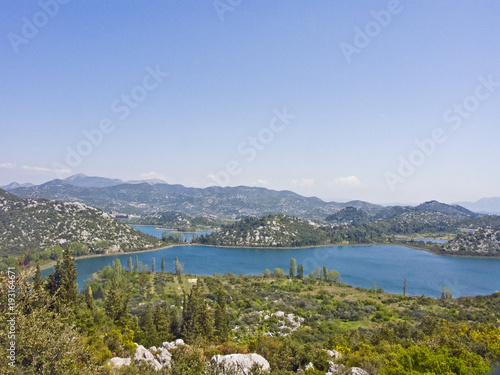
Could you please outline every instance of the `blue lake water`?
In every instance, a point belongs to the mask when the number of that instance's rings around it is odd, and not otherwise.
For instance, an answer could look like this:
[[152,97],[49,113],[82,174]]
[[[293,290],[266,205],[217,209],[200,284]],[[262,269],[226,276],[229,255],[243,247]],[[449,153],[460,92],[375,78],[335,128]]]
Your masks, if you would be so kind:
[[[391,293],[402,293],[404,277],[407,279],[407,294],[439,297],[443,286],[448,286],[454,297],[490,294],[500,290],[500,259],[491,259],[439,256],[420,250],[394,245],[344,246],[335,246],[299,249],[250,249],[209,247],[193,245],[183,245],[147,252],[137,253],[139,261],[151,267],[153,256],[156,260],[157,271],[160,267],[161,258],[165,258],[166,270],[173,272],[175,256],[184,264],[184,272],[200,275],[210,275],[214,273],[259,274],[265,269],[283,268],[288,273],[290,258],[295,258],[298,264],[303,264],[306,275],[319,266],[325,266],[330,270],[334,269],[341,273],[341,281],[351,285],[367,288],[371,288],[373,283]],[[112,265],[114,259],[119,258],[124,268],[129,258],[135,259],[135,254],[121,254],[76,260],[78,276],[77,281],[79,288],[84,288],[84,282],[96,271],[108,265]],[[137,227],[144,232],[151,231],[151,227]],[[42,274],[46,276],[53,270],[43,270]]]
[[185,241],[190,242],[193,238],[194,234],[199,235],[206,235],[211,233],[213,231],[196,231],[195,233],[191,232],[178,232],[167,229],[162,229],[155,226],[146,226],[132,225],[132,227],[143,232],[150,235],[161,239],[164,232],[181,235]]

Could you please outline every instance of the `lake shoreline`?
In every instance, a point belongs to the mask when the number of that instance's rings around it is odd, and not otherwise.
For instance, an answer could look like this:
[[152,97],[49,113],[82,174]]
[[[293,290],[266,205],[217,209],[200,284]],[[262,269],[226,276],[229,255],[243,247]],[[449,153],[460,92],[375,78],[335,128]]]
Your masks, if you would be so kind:
[[[120,252],[109,254],[92,254],[76,257],[74,257],[75,260],[111,256],[115,256],[129,254],[145,253],[147,252],[156,251],[168,248],[182,246],[199,246],[216,248],[239,249],[256,249],[279,250],[302,249],[310,249],[314,248],[351,246],[355,247],[370,246],[401,246],[430,253],[438,256],[463,258],[484,259],[500,259],[500,255],[489,255],[491,256],[483,255],[479,256],[471,255],[449,254],[445,254],[428,249],[401,243],[382,243],[360,244],[329,244],[294,247],[263,247],[251,246],[247,247],[243,246],[229,246],[186,243],[181,243],[179,244],[168,244],[168,245],[151,249],[142,250],[138,250],[130,252]],[[58,263],[55,261],[51,261],[40,266],[40,270],[45,270],[53,267]]]
[[[75,257],[73,257],[75,261],[81,259],[96,258],[100,257],[115,256],[130,254],[146,253],[147,252],[156,251],[172,247],[179,246],[185,246],[190,244],[167,244],[169,245],[143,250],[137,250],[130,252],[121,252],[102,254],[91,254]],[[45,270],[54,267],[58,262],[53,260],[40,266],[40,270]]]

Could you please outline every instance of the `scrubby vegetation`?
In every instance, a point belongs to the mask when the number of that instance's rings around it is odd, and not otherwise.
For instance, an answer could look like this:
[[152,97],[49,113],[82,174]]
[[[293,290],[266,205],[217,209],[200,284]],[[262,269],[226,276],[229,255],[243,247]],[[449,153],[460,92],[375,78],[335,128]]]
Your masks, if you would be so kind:
[[[500,355],[500,293],[480,297],[454,298],[444,293],[441,299],[388,294],[375,287],[370,290],[348,286],[339,282],[334,271],[321,268],[307,277],[300,272],[301,267],[291,260],[288,276],[280,269],[257,276],[217,275],[200,277],[182,274],[182,265],[176,264],[174,273],[166,272],[163,261],[160,272],[147,271],[137,262],[123,267],[118,260],[98,273],[87,285],[81,294],[76,291],[76,269],[70,254],[68,250],[49,279],[42,280],[39,273],[29,268],[17,269],[14,281],[16,288],[16,369],[7,365],[7,330],[0,330],[0,354],[3,373],[44,374],[188,374],[215,373],[209,359],[217,354],[244,353],[258,353],[270,362],[271,374],[293,374],[308,367],[306,374],[325,374],[334,364],[340,368],[360,367],[371,375],[440,374],[488,374]],[[132,359],[130,366],[114,369],[107,365],[111,357],[134,358],[136,343],[149,347],[180,338],[188,345],[171,349],[171,365],[155,372],[148,364]],[[7,326],[7,309],[8,277],[4,274],[0,291],[0,325]]]
[[156,248],[163,244],[160,240],[136,230],[112,217],[108,214],[102,211],[77,202],[67,203],[42,199],[21,199],[0,189],[0,254],[3,258],[0,262],[0,270],[4,270],[9,266],[14,266],[19,256],[24,256],[24,261],[36,263],[60,258],[63,247],[70,246],[74,255],[78,256],[83,255],[133,251]]
[[[375,214],[369,215],[361,210],[353,207],[348,207],[326,218],[328,224],[303,220],[282,214],[264,216],[259,218],[249,217],[221,226],[220,230],[209,235],[195,238],[193,242],[207,245],[245,247],[290,247],[347,244],[402,244],[431,251],[440,254],[492,256],[500,256],[500,222],[498,216],[489,216],[475,217],[466,210],[433,202],[428,202],[415,208],[401,207],[390,207]],[[432,242],[414,241],[414,237],[437,237],[451,239],[448,245]]]
[[130,224],[149,225],[162,226],[160,227],[171,229],[182,232],[189,232],[199,230],[208,230],[219,227],[223,222],[223,221],[214,216],[206,215],[208,216],[194,216],[174,211],[167,211],[165,212],[160,212],[127,219],[126,222]]

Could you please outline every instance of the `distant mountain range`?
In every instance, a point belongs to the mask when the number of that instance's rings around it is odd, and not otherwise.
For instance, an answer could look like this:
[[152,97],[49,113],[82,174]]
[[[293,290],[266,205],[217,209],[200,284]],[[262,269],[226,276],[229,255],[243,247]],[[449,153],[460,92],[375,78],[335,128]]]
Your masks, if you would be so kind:
[[122,182],[118,180],[99,177],[90,177],[83,175],[74,175],[63,180],[57,179],[40,185],[11,188],[10,192],[22,198],[36,198],[55,199],[65,201],[78,201],[108,212],[141,215],[170,211],[174,211],[197,216],[210,216],[228,218],[237,218],[247,216],[260,216],[264,215],[282,213],[303,218],[323,218],[344,208],[350,206],[358,208],[370,213],[380,210],[382,206],[361,201],[354,201],[343,203],[327,202],[315,197],[305,197],[290,191],[275,191],[264,188],[240,186],[236,187],[222,187],[192,188],[177,184],[173,185],[160,180],[147,180]]
[[[114,179],[92,176],[88,176],[84,174],[77,174],[62,180],[58,179],[50,181],[44,184],[52,184],[54,185],[65,184],[85,188],[96,188],[109,187],[124,184],[139,184],[143,183],[152,184],[165,184],[165,181],[158,179],[135,180],[125,181],[125,182],[119,179]],[[0,186],[1,190],[10,191],[22,187],[31,187],[36,185],[29,183],[21,184],[14,182],[4,186]]]
[[4,186],[0,186],[0,189],[7,191],[10,191],[17,188],[24,187],[29,187],[34,186],[34,185],[30,183],[20,184],[16,182],[13,182],[9,184]]
[[[358,200],[343,203],[327,202],[315,197],[305,197],[290,191],[277,191],[259,187],[240,186],[236,187],[222,187],[192,188],[177,184],[169,184],[159,179],[128,181],[99,177],[90,177],[80,173],[62,180],[58,179],[39,185],[29,185],[9,184],[4,189],[22,198],[44,198],[54,200],[81,202],[108,212],[144,216],[164,212],[177,212],[197,216],[236,219],[242,217],[271,215],[280,213],[305,219],[322,220],[348,207],[356,208],[369,216],[382,219],[406,212],[435,212],[456,217],[473,217],[474,213],[459,205],[449,205],[433,201],[422,204],[416,207],[404,206],[387,207]],[[495,210],[481,210],[485,212],[495,212]],[[500,197],[498,205],[500,213]],[[487,208],[487,203],[482,204]]]
[[462,202],[456,203],[472,211],[480,213],[495,214],[500,214],[500,197],[493,197],[489,198],[483,198],[475,202]]

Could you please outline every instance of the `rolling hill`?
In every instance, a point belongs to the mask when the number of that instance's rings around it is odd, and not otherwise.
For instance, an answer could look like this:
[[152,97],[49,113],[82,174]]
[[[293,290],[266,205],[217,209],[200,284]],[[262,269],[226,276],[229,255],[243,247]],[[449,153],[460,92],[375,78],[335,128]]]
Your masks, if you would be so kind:
[[16,256],[23,255],[26,251],[35,253],[40,252],[51,246],[58,245],[63,247],[75,243],[83,244],[84,252],[93,253],[106,253],[148,249],[161,246],[162,242],[155,238],[142,233],[119,221],[108,214],[102,211],[78,202],[64,202],[33,198],[22,199],[0,189],[0,255],[6,256],[11,255]]

